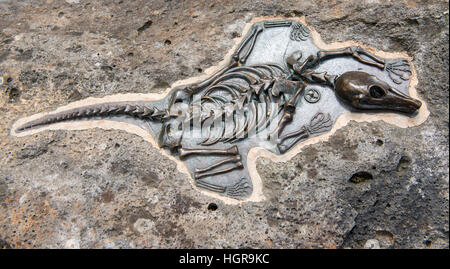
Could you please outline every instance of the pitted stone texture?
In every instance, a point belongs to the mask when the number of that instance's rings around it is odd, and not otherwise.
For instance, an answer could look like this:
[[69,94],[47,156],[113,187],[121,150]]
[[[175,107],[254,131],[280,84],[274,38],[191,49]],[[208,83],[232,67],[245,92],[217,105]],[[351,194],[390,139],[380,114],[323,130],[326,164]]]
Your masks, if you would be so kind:
[[[341,231],[329,224],[320,226],[322,232],[329,228],[329,233],[340,232],[339,241],[335,242],[338,246],[363,248],[367,240],[380,237],[382,247],[390,248],[427,247],[422,243],[432,233],[445,242],[448,222],[443,216],[448,215],[448,180],[446,168],[446,159],[449,153],[440,150],[438,145],[426,144],[416,144],[430,133],[438,134],[441,132],[428,125],[429,130],[423,130],[419,127],[400,129],[380,122],[370,123],[352,123],[338,131],[326,142],[306,147],[298,155],[288,162],[271,165],[268,160],[261,161],[258,166],[271,200],[278,205],[276,212],[281,215],[279,222],[305,219],[338,223]],[[355,174],[360,180],[351,180]],[[407,165],[403,162],[406,158],[410,160]],[[411,241],[416,242],[414,246],[410,245]],[[302,216],[316,216],[311,218],[306,218]],[[417,153],[417,148],[421,148],[421,152]],[[439,247],[445,246],[439,243]]]
[[[204,2],[186,1],[111,1],[79,1],[18,2],[0,1],[0,114],[0,248],[174,248],[362,248],[376,240],[380,248],[448,248],[448,128],[448,1],[439,1],[423,4],[418,1],[339,1],[329,4],[322,1],[211,1]],[[194,190],[187,176],[178,171],[174,162],[141,138],[124,132],[95,129],[82,131],[48,131],[22,138],[8,136],[11,125],[19,118],[43,111],[49,111],[75,100],[118,93],[161,92],[174,82],[198,75],[211,66],[217,65],[231,48],[247,22],[255,16],[303,16],[321,35],[326,42],[355,40],[380,50],[405,51],[413,57],[419,80],[418,91],[431,113],[427,121],[418,127],[401,129],[383,122],[363,123],[352,122],[323,142],[308,146],[287,163],[275,163],[266,159],[257,160],[257,168],[263,180],[267,202],[227,205]],[[217,204],[217,210],[207,210],[210,203]]]

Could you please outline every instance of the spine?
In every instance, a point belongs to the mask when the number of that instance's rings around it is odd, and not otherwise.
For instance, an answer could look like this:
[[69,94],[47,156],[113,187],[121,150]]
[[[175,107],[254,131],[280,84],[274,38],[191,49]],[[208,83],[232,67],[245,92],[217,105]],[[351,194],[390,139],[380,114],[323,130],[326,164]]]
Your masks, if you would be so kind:
[[61,112],[47,115],[38,119],[28,122],[16,129],[17,132],[22,132],[32,128],[44,126],[69,120],[102,116],[127,115],[143,119],[154,120],[161,120],[168,115],[167,111],[158,109],[155,107],[150,107],[149,104],[130,103],[120,102],[113,103],[108,103],[91,105],[83,107],[76,108]]

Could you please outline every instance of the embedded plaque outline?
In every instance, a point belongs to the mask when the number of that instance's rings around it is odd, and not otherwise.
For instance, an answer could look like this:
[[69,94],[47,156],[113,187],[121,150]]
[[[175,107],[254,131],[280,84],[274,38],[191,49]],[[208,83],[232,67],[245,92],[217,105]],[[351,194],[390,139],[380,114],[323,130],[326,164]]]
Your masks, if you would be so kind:
[[[49,113],[41,113],[16,121],[10,134],[20,136],[28,135],[46,130],[55,130],[59,129],[74,130],[93,128],[114,129],[119,129],[139,135],[154,145],[159,146],[155,138],[141,128],[125,122],[115,122],[106,119],[77,122],[60,122],[34,130],[32,129],[19,134],[15,132],[16,127],[44,116],[92,104],[99,104],[119,100],[128,102],[147,101],[151,102],[165,98],[178,86],[204,81],[208,77],[220,68],[233,57],[232,53],[247,35],[252,26],[257,22],[283,20],[298,21],[300,24],[294,24],[293,28],[297,33],[290,36],[291,40],[302,41],[310,35],[314,44],[320,49],[326,49],[330,50],[353,46],[360,47],[379,57],[387,59],[402,58],[407,59],[411,68],[411,72],[408,90],[411,97],[419,99],[416,91],[417,81],[416,72],[411,58],[404,53],[389,53],[376,50],[352,41],[328,44],[323,43],[318,33],[306,24],[305,18],[279,18],[262,17],[254,19],[245,26],[241,40],[238,40],[222,62],[218,66],[210,68],[202,76],[177,82],[161,94],[122,94],[98,98],[89,98],[69,104]],[[226,203],[238,203],[250,201],[255,202],[264,201],[262,181],[256,170],[256,161],[258,157],[265,157],[277,162],[287,161],[300,152],[304,146],[326,140],[338,129],[343,127],[350,121],[367,122],[379,120],[404,128],[418,125],[425,121],[429,114],[425,103],[421,100],[422,104],[417,115],[413,118],[391,113],[356,113],[350,112],[339,115],[333,127],[326,133],[298,143],[286,153],[277,155],[263,148],[254,147],[250,149],[247,155],[242,157],[247,159],[247,168],[253,187],[251,195],[241,200],[223,196],[197,187],[187,166],[172,155],[161,149],[165,155],[176,162],[179,170],[189,175],[190,181],[194,188],[205,194],[222,200]]]

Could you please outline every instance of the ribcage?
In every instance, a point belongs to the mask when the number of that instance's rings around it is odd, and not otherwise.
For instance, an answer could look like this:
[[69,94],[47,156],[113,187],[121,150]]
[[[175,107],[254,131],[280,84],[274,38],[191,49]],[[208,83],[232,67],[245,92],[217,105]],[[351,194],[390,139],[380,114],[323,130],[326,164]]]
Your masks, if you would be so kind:
[[231,68],[215,79],[208,87],[201,91],[193,103],[189,120],[194,121],[201,121],[198,126],[202,126],[202,140],[199,144],[206,146],[221,142],[225,143],[227,142],[232,143],[266,129],[270,121],[276,117],[279,112],[284,100],[283,94],[274,94],[272,90],[277,80],[281,79],[285,79],[288,75],[281,66],[273,64],[260,64],[256,65],[235,67]]

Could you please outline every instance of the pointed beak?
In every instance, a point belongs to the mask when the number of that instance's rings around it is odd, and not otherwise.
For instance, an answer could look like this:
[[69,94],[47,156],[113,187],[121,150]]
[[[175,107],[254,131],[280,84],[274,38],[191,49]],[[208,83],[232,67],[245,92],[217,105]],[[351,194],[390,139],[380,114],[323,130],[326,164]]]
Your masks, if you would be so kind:
[[390,88],[387,94],[386,99],[390,99],[387,103],[391,104],[390,109],[397,111],[406,113],[410,114],[415,112],[421,107],[422,103],[422,102],[409,96],[394,88]]

